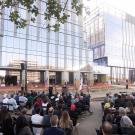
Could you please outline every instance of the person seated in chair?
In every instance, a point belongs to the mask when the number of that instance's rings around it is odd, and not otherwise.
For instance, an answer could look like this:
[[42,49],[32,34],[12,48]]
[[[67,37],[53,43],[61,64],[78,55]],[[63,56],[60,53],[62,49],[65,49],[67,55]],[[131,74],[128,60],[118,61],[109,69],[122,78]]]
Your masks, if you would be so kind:
[[108,122],[104,122],[102,126],[102,131],[103,135],[112,135],[112,125]]
[[52,107],[51,106],[48,110],[48,114],[44,115],[43,121],[43,125],[47,126],[51,126],[50,120],[54,113],[54,108]]
[[13,111],[14,110],[18,108],[19,106],[18,107],[16,100],[12,97],[14,97],[13,93],[8,101],[8,104],[12,104],[9,106],[9,110]]
[[58,116],[54,115],[52,116],[50,122],[51,120],[51,128],[45,129],[44,133],[42,134],[45,135],[65,135],[65,132],[60,128],[58,128]]
[[127,113],[125,109],[123,109],[122,111],[121,109],[120,116],[121,114],[120,126],[123,128],[129,128],[133,127],[133,124],[131,120],[127,115]]
[[[44,125],[42,124],[43,122],[43,116],[40,115],[40,109],[41,108],[37,107],[35,109],[35,113],[37,114],[32,115],[31,120],[32,124],[39,125]],[[42,128],[33,127],[33,131],[35,135],[40,129],[41,132]]]

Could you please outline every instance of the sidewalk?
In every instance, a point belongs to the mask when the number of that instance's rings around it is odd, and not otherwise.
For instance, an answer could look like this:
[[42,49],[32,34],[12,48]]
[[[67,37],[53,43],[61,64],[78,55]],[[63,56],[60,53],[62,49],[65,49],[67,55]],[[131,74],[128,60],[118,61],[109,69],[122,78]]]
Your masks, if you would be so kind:
[[106,96],[106,93],[110,93],[110,91],[112,95],[116,93],[123,92],[130,93],[135,92],[135,88],[126,89],[123,87],[120,88],[120,87],[116,88],[110,90],[106,90],[94,91],[90,92],[90,93],[93,99],[94,98],[101,98]]

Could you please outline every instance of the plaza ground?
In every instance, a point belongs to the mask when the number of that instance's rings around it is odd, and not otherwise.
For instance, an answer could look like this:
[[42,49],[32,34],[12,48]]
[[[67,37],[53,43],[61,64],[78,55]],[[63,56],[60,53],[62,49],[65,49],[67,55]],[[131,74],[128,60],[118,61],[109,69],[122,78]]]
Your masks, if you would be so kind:
[[81,116],[81,118],[79,119],[80,125],[76,128],[78,128],[78,132],[75,132],[75,135],[96,135],[95,129],[100,127],[102,118],[102,114],[100,101],[95,101],[91,103],[93,111],[93,114],[91,115],[85,116]]

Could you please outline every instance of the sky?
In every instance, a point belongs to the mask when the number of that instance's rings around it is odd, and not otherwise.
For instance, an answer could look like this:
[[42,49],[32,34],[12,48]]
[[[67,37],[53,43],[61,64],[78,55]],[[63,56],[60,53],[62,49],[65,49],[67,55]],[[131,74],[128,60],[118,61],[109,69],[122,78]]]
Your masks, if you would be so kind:
[[[102,4],[103,1],[109,4],[110,5],[111,5],[119,9],[121,9],[134,16],[135,16],[135,0],[94,0],[93,1],[97,2],[96,1],[98,2],[96,3],[100,3],[101,2]],[[82,1],[84,1],[84,5],[88,5],[88,2],[91,1],[93,0],[84,0]]]

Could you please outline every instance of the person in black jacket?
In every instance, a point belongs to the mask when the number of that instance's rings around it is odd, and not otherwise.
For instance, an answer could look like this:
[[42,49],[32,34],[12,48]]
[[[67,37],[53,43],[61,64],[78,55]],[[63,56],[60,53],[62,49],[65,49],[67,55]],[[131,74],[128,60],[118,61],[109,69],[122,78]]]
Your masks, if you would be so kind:
[[18,117],[16,123],[16,135],[32,135],[31,129],[30,128],[26,119],[26,118],[22,115]]
[[53,96],[53,88],[50,84],[49,89],[49,97]]
[[55,115],[54,114],[51,118],[51,128],[45,129],[44,134],[42,135],[65,135],[65,133],[62,129],[57,127],[58,123],[58,117]]

